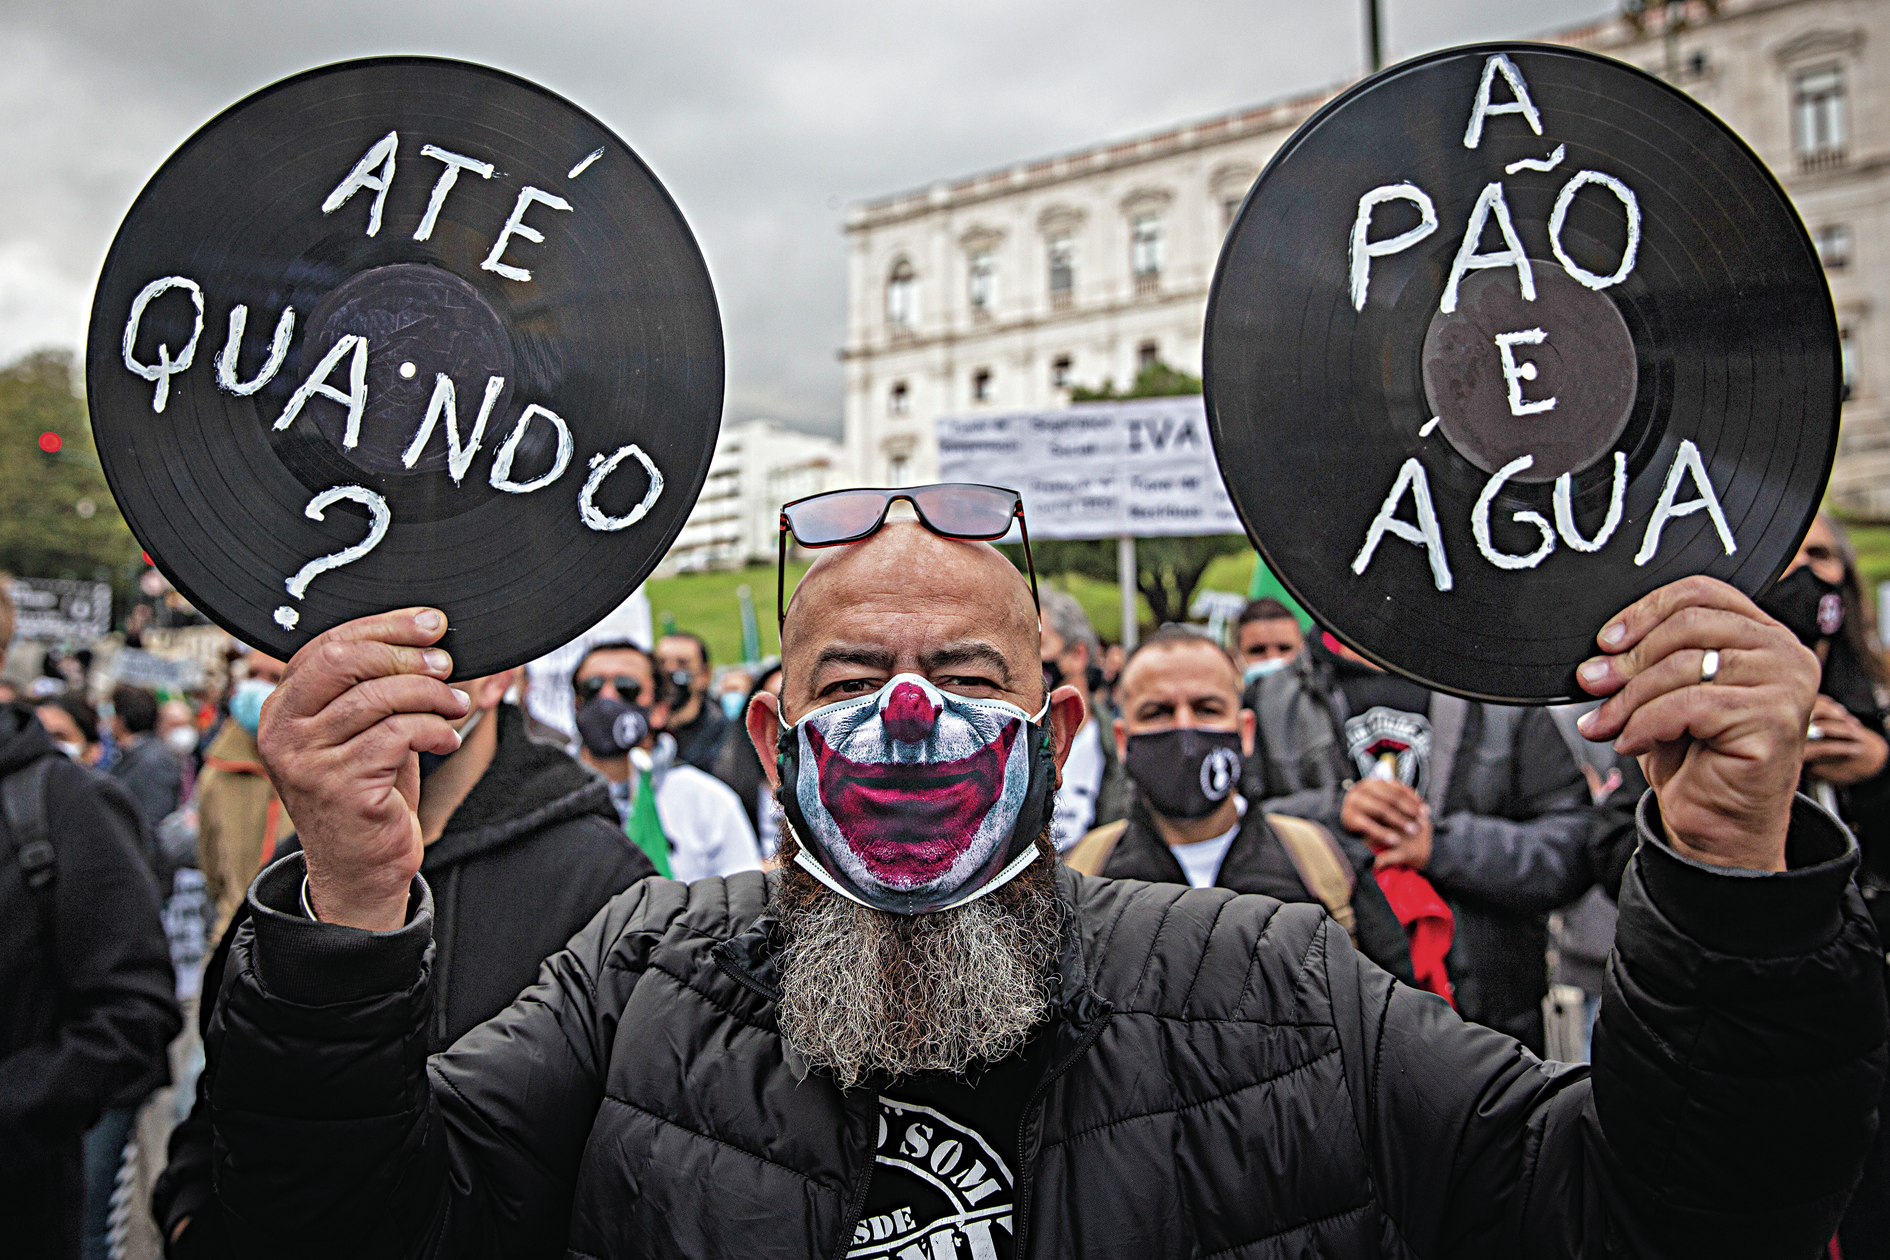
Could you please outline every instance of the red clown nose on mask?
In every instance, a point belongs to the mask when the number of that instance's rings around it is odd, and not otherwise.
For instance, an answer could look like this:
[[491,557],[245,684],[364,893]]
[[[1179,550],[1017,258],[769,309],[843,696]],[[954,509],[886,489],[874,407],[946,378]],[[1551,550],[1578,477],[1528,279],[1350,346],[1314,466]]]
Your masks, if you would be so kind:
[[916,743],[924,740],[934,729],[942,707],[932,703],[920,686],[911,682],[901,682],[893,688],[881,715],[888,736],[897,743]]

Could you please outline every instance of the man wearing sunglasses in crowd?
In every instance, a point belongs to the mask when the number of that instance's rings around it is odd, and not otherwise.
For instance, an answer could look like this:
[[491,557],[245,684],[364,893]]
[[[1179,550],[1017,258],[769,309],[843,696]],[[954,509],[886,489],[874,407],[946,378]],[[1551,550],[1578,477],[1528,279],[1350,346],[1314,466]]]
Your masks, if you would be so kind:
[[620,641],[592,646],[573,672],[580,759],[604,776],[628,838],[649,856],[659,874],[685,881],[761,869],[761,855],[742,800],[722,781],[679,759],[677,741],[668,731],[679,705],[677,694],[658,689],[655,659],[635,643]]
[[790,822],[780,871],[695,882],[645,880],[580,932],[515,1005],[428,1062],[421,1054],[435,894],[418,872],[411,757],[450,749],[465,703],[428,652],[446,624],[440,611],[414,607],[336,627],[301,652],[264,717],[262,746],[307,847],[258,877],[216,1030],[220,1192],[257,1252],[431,1256],[947,1257],[1281,1255],[1340,1257],[1811,1256],[1830,1238],[1871,1134],[1886,1029],[1879,945],[1850,882],[1855,848],[1836,821],[1792,792],[1817,679],[1813,656],[1730,586],[1696,577],[1660,589],[1611,619],[1578,675],[1604,702],[1583,731],[1643,757],[1655,789],[1642,806],[1642,850],[1627,874],[1593,1069],[1548,1064],[1365,961],[1321,908],[1217,889],[1080,877],[1058,863],[1047,839],[1051,796],[1083,707],[1073,688],[1043,689],[1032,583],[989,546],[1023,516],[1014,492],[951,486],[835,493],[788,506],[782,527],[821,554],[782,613],[783,693],[754,699],[744,719]]

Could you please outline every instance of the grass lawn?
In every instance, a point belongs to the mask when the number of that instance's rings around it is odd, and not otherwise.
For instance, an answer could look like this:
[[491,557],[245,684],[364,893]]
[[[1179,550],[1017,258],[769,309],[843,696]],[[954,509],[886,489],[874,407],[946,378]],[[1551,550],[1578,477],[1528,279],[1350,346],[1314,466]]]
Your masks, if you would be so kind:
[[[754,601],[763,657],[777,654],[774,565],[762,564],[739,569],[685,574],[646,583],[655,629],[660,636],[671,623],[678,629],[698,634],[709,643],[714,662],[721,665],[743,659],[738,588],[746,584]],[[1120,598],[1116,584],[1068,574],[1045,578],[1047,583],[1068,591],[1082,602],[1101,638],[1115,640],[1121,636]],[[1255,555],[1249,550],[1215,559],[1198,588],[1246,593]],[[788,593],[807,567],[804,563],[789,562]],[[1146,630],[1151,616],[1147,603],[1138,596],[1139,616]],[[1890,569],[1890,530],[1883,531],[1885,567]]]
[[[751,589],[764,656],[778,653],[774,600],[774,565],[753,565],[741,570],[695,573],[649,582],[647,588],[658,634],[662,633],[667,616],[677,628],[697,633],[709,641],[715,662],[726,663],[741,660],[741,626],[737,588],[745,584]],[[1044,576],[1045,583],[1070,592],[1083,604],[1101,638],[1119,641],[1121,625],[1119,593],[1116,584],[1072,574]],[[1857,549],[1867,601],[1875,608],[1877,583],[1890,581],[1890,523],[1846,522]],[[1256,555],[1250,549],[1214,560],[1197,589],[1246,593]],[[807,566],[802,563],[789,563],[789,592]],[[1145,600],[1138,597],[1139,616],[1146,633],[1152,615]]]
[[[743,659],[741,614],[738,587],[748,586],[753,601],[763,657],[779,655],[775,599],[775,565],[762,563],[737,570],[714,570],[649,581],[644,587],[651,603],[654,630],[660,637],[672,623],[676,629],[697,634],[708,642],[715,665],[737,662]],[[789,593],[808,565],[791,561],[788,567]]]

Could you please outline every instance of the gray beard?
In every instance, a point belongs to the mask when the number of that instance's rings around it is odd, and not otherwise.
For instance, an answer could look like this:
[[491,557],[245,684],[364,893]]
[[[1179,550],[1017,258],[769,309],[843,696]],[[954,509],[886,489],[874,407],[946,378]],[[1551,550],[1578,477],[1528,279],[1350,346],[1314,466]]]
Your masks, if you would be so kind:
[[777,957],[781,995],[776,1018],[783,1036],[810,1065],[830,1071],[845,1089],[878,1072],[894,1079],[923,1071],[961,1074],[974,1063],[997,1061],[1021,1049],[1048,1009],[1051,980],[1060,949],[1061,915],[1054,887],[1055,850],[1040,838],[1045,854],[1010,882],[968,905],[910,917],[871,909],[833,893],[792,860],[797,847],[790,834],[780,855],[785,865],[770,876],[772,904],[785,942]]

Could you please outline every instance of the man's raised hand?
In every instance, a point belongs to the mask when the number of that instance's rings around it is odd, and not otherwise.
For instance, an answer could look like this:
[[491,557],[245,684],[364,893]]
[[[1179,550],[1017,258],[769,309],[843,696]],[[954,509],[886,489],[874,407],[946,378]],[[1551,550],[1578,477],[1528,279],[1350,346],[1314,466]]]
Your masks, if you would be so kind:
[[1414,789],[1400,782],[1370,778],[1358,782],[1348,789],[1341,805],[1340,825],[1363,838],[1376,853],[1375,868],[1407,866],[1422,870],[1429,863],[1432,847],[1432,821],[1428,805]]
[[1712,864],[1783,871],[1785,836],[1820,675],[1818,660],[1794,635],[1731,586],[1711,578],[1693,577],[1661,587],[1621,612],[1596,636],[1604,655],[1585,661],[1576,673],[1584,689],[1609,699],[1579,723],[1582,734],[1593,740],[1613,739],[1616,751],[1637,756],[1657,795],[1668,840],[1684,855]]
[[263,761],[294,822],[306,857],[311,905],[323,921],[373,930],[392,930],[405,923],[409,887],[424,854],[417,809],[420,788],[416,752],[452,753],[460,744],[454,724],[470,710],[466,694],[445,684],[453,665],[447,652],[432,647],[446,630],[446,617],[436,609],[411,608],[346,622],[309,641],[290,661],[281,682],[265,704],[258,734]]

